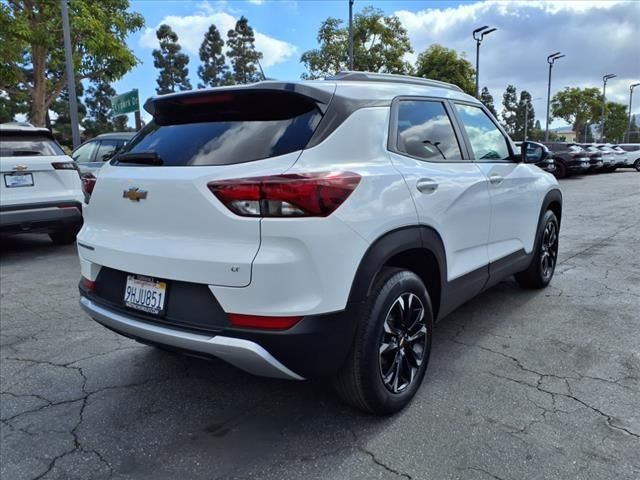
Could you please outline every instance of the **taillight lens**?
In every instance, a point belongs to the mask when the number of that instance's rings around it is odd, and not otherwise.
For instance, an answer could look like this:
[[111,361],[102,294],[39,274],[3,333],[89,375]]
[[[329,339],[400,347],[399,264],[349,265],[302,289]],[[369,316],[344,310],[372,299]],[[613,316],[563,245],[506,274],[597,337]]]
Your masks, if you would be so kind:
[[287,174],[274,176],[215,181],[208,184],[209,188],[223,204],[233,212],[241,216],[256,217],[326,217],[338,208],[349,196],[360,182],[360,176],[352,172],[319,172],[321,173]]
[[257,316],[253,315],[232,314],[229,314],[229,320],[232,325],[237,327],[262,329],[277,330],[287,329],[292,327],[300,321],[302,317],[298,316],[294,317]]
[[96,282],[88,279],[82,276],[81,281],[82,287],[89,292],[95,292],[96,286]]
[[81,176],[82,188],[84,195],[86,204],[88,204],[92,193],[94,189],[97,180],[96,176],[91,173],[86,173]]

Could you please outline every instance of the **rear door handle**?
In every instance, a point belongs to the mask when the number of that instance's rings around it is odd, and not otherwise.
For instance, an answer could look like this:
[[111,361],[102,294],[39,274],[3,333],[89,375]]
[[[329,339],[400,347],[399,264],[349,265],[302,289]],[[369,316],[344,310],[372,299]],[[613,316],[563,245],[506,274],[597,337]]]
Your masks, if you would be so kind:
[[431,193],[435,191],[438,187],[438,183],[434,180],[429,178],[420,178],[416,184],[416,188],[422,193]]
[[489,176],[489,180],[491,184],[497,184],[501,183],[504,179],[502,176],[495,174]]

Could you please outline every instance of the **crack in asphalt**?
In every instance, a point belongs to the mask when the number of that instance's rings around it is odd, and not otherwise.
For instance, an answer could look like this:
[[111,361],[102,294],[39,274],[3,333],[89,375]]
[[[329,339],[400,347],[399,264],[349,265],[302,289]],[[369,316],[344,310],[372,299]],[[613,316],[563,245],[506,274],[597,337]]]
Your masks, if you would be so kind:
[[[463,342],[457,338],[464,329],[463,327],[450,341],[469,347],[474,347],[508,359],[514,362],[518,368],[526,372],[538,376],[537,383],[534,385],[525,381],[511,378],[507,376],[501,376],[501,378],[536,389],[541,392],[550,394],[554,399],[556,395],[571,399],[605,418],[607,424],[610,428],[624,433],[635,438],[640,439],[640,434],[633,431],[626,427],[615,424],[612,416],[589,404],[575,395],[571,389],[569,380],[581,380],[584,376],[575,377],[567,376],[563,376],[547,373],[542,373],[531,369],[524,366],[518,358],[490,348],[480,345],[467,343]],[[542,387],[541,384],[544,378],[554,378],[565,381],[569,394],[553,392]],[[601,380],[606,382],[608,380],[595,377],[585,377],[587,378]],[[487,372],[495,376],[499,376],[491,372]]]

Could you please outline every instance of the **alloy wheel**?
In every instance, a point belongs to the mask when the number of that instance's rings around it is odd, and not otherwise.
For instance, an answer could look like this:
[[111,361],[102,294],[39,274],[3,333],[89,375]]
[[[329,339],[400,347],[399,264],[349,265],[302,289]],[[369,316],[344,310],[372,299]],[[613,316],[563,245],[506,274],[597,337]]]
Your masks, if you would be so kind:
[[554,271],[557,260],[558,246],[558,232],[556,224],[550,221],[546,225],[543,233],[541,249],[542,250],[540,258],[542,275],[545,279],[550,278]]
[[395,394],[405,391],[413,382],[425,358],[428,334],[423,303],[417,295],[408,292],[402,294],[394,301],[385,318],[379,349],[379,364],[381,377],[386,388]]

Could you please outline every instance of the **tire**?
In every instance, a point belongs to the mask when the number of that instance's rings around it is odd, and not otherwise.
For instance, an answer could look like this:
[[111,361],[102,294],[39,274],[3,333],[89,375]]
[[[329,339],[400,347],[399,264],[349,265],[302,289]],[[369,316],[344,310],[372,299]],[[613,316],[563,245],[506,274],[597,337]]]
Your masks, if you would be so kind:
[[555,165],[556,169],[555,174],[556,178],[561,179],[566,178],[568,175],[568,171],[566,166],[562,161],[556,160],[555,161]]
[[545,288],[550,282],[553,276],[557,262],[559,238],[559,225],[556,216],[552,211],[548,210],[544,214],[537,237],[535,248],[535,252],[529,267],[525,270],[516,274],[515,277],[520,286],[524,288],[535,289]]
[[640,159],[637,159],[634,164],[634,169],[635,167],[636,171],[640,172]]
[[[411,401],[422,382],[429,360],[433,327],[433,312],[429,295],[425,286],[419,277],[411,271],[387,268],[382,271],[359,312],[358,324],[352,348],[343,366],[334,379],[335,390],[344,402],[361,410],[379,415],[389,415],[402,409]],[[380,353],[384,344],[388,347],[385,353]],[[408,324],[413,324],[413,328],[406,328]],[[419,309],[424,313],[420,318]],[[403,311],[409,315],[404,318]],[[408,342],[413,337],[413,343]]]
[[80,229],[74,228],[69,228],[71,229],[57,230],[49,234],[50,238],[55,245],[67,245],[75,242],[77,234]]

